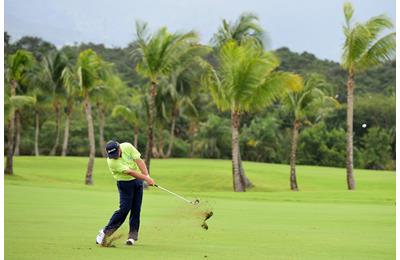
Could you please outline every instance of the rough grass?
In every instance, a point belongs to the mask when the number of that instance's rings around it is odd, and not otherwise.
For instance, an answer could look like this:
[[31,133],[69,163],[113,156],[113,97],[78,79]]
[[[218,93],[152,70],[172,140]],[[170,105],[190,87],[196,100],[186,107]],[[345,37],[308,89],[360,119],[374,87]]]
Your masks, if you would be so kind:
[[[247,193],[233,193],[230,161],[190,159],[152,160],[152,174],[157,183],[190,199],[199,198],[202,205],[198,208],[183,202],[153,187],[145,191],[139,240],[134,247],[124,245],[128,228],[126,222],[118,233],[124,235],[123,239],[114,241],[116,248],[106,248],[95,245],[95,238],[99,229],[105,225],[118,204],[118,195],[114,181],[109,173],[104,159],[96,159],[93,187],[83,185],[87,159],[75,157],[15,157],[15,176],[5,176],[5,259],[127,259],[131,258],[150,259],[245,259],[395,259],[395,172],[356,170],[357,191],[351,192],[346,190],[345,169],[304,166],[297,167],[300,192],[288,192],[289,166],[245,162],[244,167],[249,177],[257,187]],[[213,210],[214,216],[206,222],[209,227],[207,231],[201,228],[204,210]]]

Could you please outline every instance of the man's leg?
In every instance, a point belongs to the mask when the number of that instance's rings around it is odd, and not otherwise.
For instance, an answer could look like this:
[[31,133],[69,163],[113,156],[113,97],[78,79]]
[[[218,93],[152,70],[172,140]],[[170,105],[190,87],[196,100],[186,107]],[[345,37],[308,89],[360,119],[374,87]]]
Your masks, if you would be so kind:
[[131,208],[133,196],[133,187],[132,189],[133,184],[133,180],[131,181],[118,181],[117,184],[120,196],[120,206],[118,210],[114,212],[114,213],[109,222],[104,229],[104,233],[109,236],[113,233],[122,225],[126,218]]
[[129,238],[131,238],[135,240],[138,240],[138,235],[140,224],[140,217],[141,207],[143,195],[143,181],[141,180],[137,180],[133,181],[135,182],[133,193],[133,198],[131,206],[130,221],[130,227]]

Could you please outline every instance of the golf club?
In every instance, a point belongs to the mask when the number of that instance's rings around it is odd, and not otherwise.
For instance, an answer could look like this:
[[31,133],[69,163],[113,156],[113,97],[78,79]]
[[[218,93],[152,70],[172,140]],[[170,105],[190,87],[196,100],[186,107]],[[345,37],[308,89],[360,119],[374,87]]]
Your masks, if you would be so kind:
[[199,201],[197,198],[194,202],[187,199],[177,194],[162,187],[156,184],[154,184],[154,186],[171,194],[187,202],[188,203],[195,205],[196,205],[200,202]]

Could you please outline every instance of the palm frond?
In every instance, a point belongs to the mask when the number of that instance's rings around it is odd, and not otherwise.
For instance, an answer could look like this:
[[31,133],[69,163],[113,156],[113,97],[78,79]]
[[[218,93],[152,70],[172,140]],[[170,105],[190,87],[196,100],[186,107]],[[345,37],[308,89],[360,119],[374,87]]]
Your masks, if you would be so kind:
[[150,78],[151,81],[157,82],[159,76],[166,75],[172,71],[177,64],[179,64],[180,57],[190,51],[194,43],[198,41],[199,38],[196,32],[192,31],[185,33],[169,33],[166,27],[163,27],[152,34],[147,33],[147,25],[139,23],[136,26],[137,36],[137,44],[135,49],[131,53],[138,61],[136,68],[137,72],[143,76]]
[[148,42],[149,40],[148,28],[148,24],[139,20],[136,20],[135,24],[136,28],[136,33],[137,39],[139,43],[140,44],[144,44]]
[[289,91],[287,95],[283,100],[283,106],[284,110],[293,114],[295,119],[302,120],[306,118],[310,115],[320,119],[326,114],[337,107],[338,102],[334,99],[328,96],[324,93],[322,89],[326,83],[324,79],[320,75],[316,74],[311,74],[307,76],[307,79],[304,84],[304,88],[299,91]]
[[260,25],[258,16],[252,13],[244,13],[234,22],[228,22],[224,19],[216,34],[212,37],[211,43],[218,48],[222,47],[226,43],[231,40],[233,40],[240,44],[245,40],[250,38],[257,41],[262,46],[265,39],[265,33],[263,29]]
[[343,6],[344,16],[345,14],[345,21],[348,29],[350,26],[354,12],[354,9],[351,3],[349,2],[345,2]]
[[66,87],[66,92],[68,96],[72,96],[76,94],[78,87],[79,89],[79,80],[76,73],[74,73],[73,69],[69,67],[65,67],[61,75],[63,82],[65,89]]
[[218,108],[222,110],[233,109],[240,111],[248,111],[260,109],[271,104],[275,100],[286,92],[287,89],[301,89],[303,84],[301,77],[292,73],[280,72],[274,72],[280,63],[278,58],[271,52],[265,52],[259,44],[254,40],[248,39],[241,44],[231,40],[226,43],[219,49],[218,56],[219,64],[218,71],[210,70],[209,79],[212,83],[209,83],[211,94]]
[[36,61],[32,53],[28,51],[23,50],[19,50],[14,54],[9,56],[7,62],[7,71],[9,75],[7,77],[11,80],[21,81],[26,73],[31,69],[32,69]]
[[345,69],[351,67],[355,65],[360,57],[367,49],[371,41],[371,35],[368,29],[365,25],[361,24],[356,24],[345,41],[344,50],[342,58]]
[[91,49],[83,50],[79,55],[77,63],[77,73],[79,85],[81,92],[85,95],[89,93],[92,88],[97,88],[103,85],[107,81],[111,74],[110,71],[110,65],[105,62]]
[[376,39],[376,37],[380,35],[385,29],[391,29],[393,28],[393,24],[388,16],[384,15],[381,15],[370,18],[365,24],[366,29],[367,28],[371,35],[371,41],[377,40]]
[[396,42],[395,33],[393,32],[381,38],[372,45],[360,58],[358,64],[358,68],[363,69],[383,63],[391,60],[395,58],[396,52]]
[[350,70],[361,69],[376,65],[391,59],[394,57],[395,47],[394,32],[379,39],[380,35],[385,31],[383,30],[391,29],[393,25],[389,18],[385,15],[381,15],[373,17],[364,23],[357,23],[352,26],[351,21],[354,11],[350,3],[345,3],[344,5],[345,25],[343,31],[346,38],[343,46],[342,61],[342,66],[346,69]]
[[119,118],[121,118],[127,122],[134,125],[137,120],[137,118],[135,114],[129,107],[121,105],[118,105],[114,107],[112,111],[112,117]]
[[291,73],[287,72],[275,72],[268,75],[268,76],[263,84],[256,88],[252,97],[248,102],[246,110],[253,109],[260,109],[270,105],[279,98],[285,95],[290,90],[294,91],[298,91],[302,89],[304,84],[302,77],[296,74]]
[[30,106],[34,104],[35,104],[36,100],[35,98],[31,96],[21,95],[15,95],[17,96],[10,97],[9,100],[10,104],[15,108],[22,108],[26,106]]

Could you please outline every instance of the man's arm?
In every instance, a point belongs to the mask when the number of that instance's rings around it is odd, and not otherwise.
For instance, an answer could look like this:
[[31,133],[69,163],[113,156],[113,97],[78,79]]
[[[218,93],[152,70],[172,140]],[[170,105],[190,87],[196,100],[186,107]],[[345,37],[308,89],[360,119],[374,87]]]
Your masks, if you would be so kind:
[[148,174],[146,175],[140,173],[131,169],[126,169],[128,170],[123,171],[127,174],[135,178],[140,179],[145,181],[151,186],[152,186],[156,183],[154,181]]
[[147,168],[143,160],[142,159],[139,159],[135,160],[135,162],[139,168],[142,174],[146,175],[147,176],[149,175],[148,172]]

